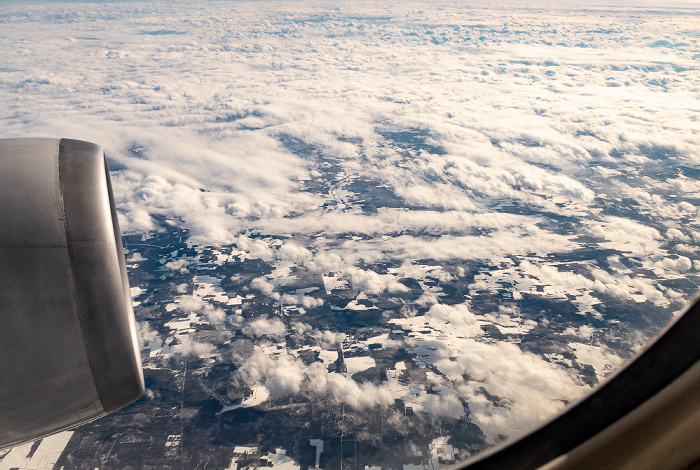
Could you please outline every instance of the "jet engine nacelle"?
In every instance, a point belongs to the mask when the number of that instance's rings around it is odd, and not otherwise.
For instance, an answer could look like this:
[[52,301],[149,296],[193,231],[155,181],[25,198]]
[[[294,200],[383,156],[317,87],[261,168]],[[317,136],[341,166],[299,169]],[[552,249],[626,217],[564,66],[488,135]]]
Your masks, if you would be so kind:
[[15,446],[95,419],[135,401],[144,392],[144,381],[121,239],[108,171],[102,148],[91,143],[65,139],[0,139],[0,448]]

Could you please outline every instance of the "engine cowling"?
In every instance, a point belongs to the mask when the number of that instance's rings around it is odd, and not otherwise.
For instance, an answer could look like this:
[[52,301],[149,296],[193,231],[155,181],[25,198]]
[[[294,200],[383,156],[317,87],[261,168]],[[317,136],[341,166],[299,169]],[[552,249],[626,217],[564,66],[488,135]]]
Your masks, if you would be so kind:
[[95,144],[67,139],[2,139],[0,146],[0,448],[13,446],[93,420],[135,401],[144,391],[144,381],[121,239],[109,175],[103,150]]

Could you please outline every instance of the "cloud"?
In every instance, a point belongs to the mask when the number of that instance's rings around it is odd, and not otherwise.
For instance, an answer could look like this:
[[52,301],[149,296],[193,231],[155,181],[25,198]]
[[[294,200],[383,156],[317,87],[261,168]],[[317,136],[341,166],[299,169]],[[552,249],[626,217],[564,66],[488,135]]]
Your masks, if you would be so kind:
[[312,253],[304,247],[294,242],[285,242],[279,249],[275,255],[280,259],[286,261],[291,261],[297,264],[301,265],[312,259]]
[[157,331],[153,330],[148,322],[143,321],[139,321],[137,324],[137,335],[139,342],[139,347],[142,348],[150,344],[157,345],[162,344],[162,340],[160,336]]
[[[320,22],[317,6],[238,2],[233,16],[227,3],[210,2],[205,19],[194,2],[152,5],[97,3],[67,13],[61,5],[12,6],[2,17],[0,88],[1,129],[4,136],[63,136],[101,143],[108,155],[121,229],[136,234],[179,227],[189,234],[188,244],[236,246],[240,259],[259,259],[273,271],[248,283],[254,294],[311,309],[324,305],[321,297],[291,293],[296,274],[334,274],[370,295],[407,293],[403,278],[420,280],[423,291],[413,305],[395,308],[404,321],[430,321],[442,338],[429,346],[420,338],[407,345],[435,359],[434,366],[455,382],[449,391],[426,399],[425,406],[437,414],[458,414],[465,400],[475,421],[490,437],[528,427],[586,388],[562,366],[521,350],[516,344],[481,342],[480,321],[533,328],[513,310],[474,315],[481,292],[521,302],[526,292],[572,303],[583,313],[595,317],[595,302],[605,294],[629,301],[648,301],[671,312],[693,292],[670,280],[697,275],[698,207],[697,53],[687,36],[695,27],[696,15],[623,8],[587,9],[489,6],[470,10],[457,3],[416,10],[414,3],[342,3]],[[362,408],[393,403],[386,390],[303,364],[284,352],[275,357],[256,351],[239,370],[241,381],[266,386],[277,399],[301,394]],[[282,340],[288,332],[282,319],[263,317],[243,323],[245,334]],[[288,328],[327,349],[348,338],[344,332],[313,329],[311,319]],[[470,304],[442,305],[439,284],[469,285]],[[201,299],[181,297],[180,306],[220,323],[224,311]],[[182,353],[214,354],[213,345],[182,336],[173,349]],[[164,263],[165,270],[185,274],[196,264],[181,258]],[[142,342],[162,341],[145,322],[138,329]],[[611,330],[597,334],[578,326],[567,332],[590,340]],[[180,34],[150,34],[175,23]],[[540,323],[545,339],[562,340]],[[419,265],[440,266],[426,273]],[[144,261],[134,252],[129,262]]]
[[683,233],[683,232],[678,229],[674,228],[669,228],[666,233],[666,238],[670,240],[679,240],[686,241],[690,238]]
[[350,278],[352,286],[355,290],[374,295],[378,295],[385,291],[392,292],[404,292],[409,291],[407,287],[399,282],[393,275],[382,275],[370,270],[365,270],[353,267],[349,267],[344,271]]
[[250,284],[251,288],[259,291],[265,295],[275,298],[276,300],[280,298],[280,294],[276,292],[276,288],[271,282],[261,276],[252,280]]
[[420,405],[425,411],[434,416],[441,416],[451,418],[460,418],[466,415],[464,406],[459,396],[455,393],[442,393],[440,394],[427,394],[420,400]]
[[[496,291],[502,288],[502,283],[507,283],[513,287],[515,295],[524,292],[534,295],[563,299],[578,297],[575,301],[581,305],[592,300],[596,303],[600,301],[589,296],[596,294],[604,294],[613,296],[626,301],[642,294],[644,301],[648,300],[659,306],[669,306],[671,301],[679,298],[680,294],[672,289],[659,287],[655,279],[633,275],[631,270],[621,263],[619,256],[610,256],[608,260],[613,272],[609,272],[597,267],[583,264],[576,272],[560,268],[557,263],[551,264],[545,263],[537,264],[524,260],[518,265],[476,276],[474,283],[470,284],[470,289],[475,291],[486,290]],[[664,259],[653,264],[654,267],[677,271],[691,268],[688,258],[682,257],[675,259]],[[591,311],[595,316],[600,315]]]
[[[473,419],[489,438],[493,439],[499,434],[504,434],[514,437],[542,422],[564,406],[564,400],[570,400],[581,395],[584,390],[564,369],[551,364],[534,354],[522,351],[516,345],[509,343],[486,343],[470,340],[465,342],[463,352],[454,363],[445,358],[435,365],[450,377],[458,377],[466,373],[470,378],[465,384],[458,387],[461,395],[469,404]],[[505,407],[500,406],[483,393],[482,388],[492,396],[500,398]]]
[[295,334],[300,337],[312,330],[311,326],[305,323],[298,321],[293,323],[292,328]]
[[435,304],[430,307],[428,315],[453,325],[454,327],[459,328],[461,333],[471,336],[476,336],[482,333],[482,330],[475,315],[469,311],[468,306],[464,304],[453,305]]
[[323,299],[310,296],[303,296],[302,301],[303,306],[308,309],[318,308],[319,307],[323,306],[325,302]]
[[[634,79],[639,67],[651,67],[647,74],[656,74],[657,63],[684,65],[683,51],[658,56],[640,53],[649,41],[641,39],[627,50],[614,46],[618,31],[591,37],[590,52],[568,41],[591,28],[587,16],[566,14],[567,33],[548,31],[538,20],[543,12],[519,11],[532,20],[533,33],[513,36],[514,45],[506,46],[496,41],[504,10],[494,9],[492,17],[474,30],[435,28],[446,41],[437,48],[426,35],[405,36],[406,28],[424,33],[419,22],[399,26],[387,21],[370,34],[393,41],[396,58],[385,66],[402,67],[400,58],[412,57],[413,69],[384,76],[362,62],[370,50],[380,51],[382,40],[369,47],[357,29],[335,21],[313,24],[268,17],[269,12],[249,12],[271,22],[271,27],[259,31],[254,47],[225,36],[222,44],[210,43],[206,25],[182,30],[183,35],[150,36],[147,45],[138,30],[121,28],[122,17],[106,5],[94,5],[81,14],[86,18],[110,17],[103,40],[105,58],[95,59],[103,73],[92,82],[67,71],[39,74],[23,66],[6,80],[29,93],[59,97],[78,92],[87,105],[72,111],[82,118],[49,126],[60,133],[87,134],[104,143],[113,159],[130,168],[115,176],[115,185],[125,229],[137,231],[154,229],[153,215],[181,217],[198,241],[231,242],[240,228],[267,220],[277,222],[288,215],[307,212],[320,201],[297,189],[311,174],[305,161],[280,146],[279,135],[292,136],[304,144],[351,162],[363,151],[378,178],[391,185],[408,204],[470,211],[483,209],[480,197],[504,197],[557,210],[547,196],[556,195],[585,203],[593,193],[581,181],[530,162],[559,165],[587,161],[589,151],[608,153],[623,129],[628,136],[661,135],[660,140],[670,140],[667,133],[652,132],[629,123],[623,113],[648,97],[637,90],[623,98],[594,87],[596,75],[584,68],[593,63],[620,84]],[[376,135],[376,121],[410,129],[423,128],[430,134],[427,140],[448,151],[447,155],[424,152],[401,169],[394,166],[399,156]],[[277,94],[292,70],[279,44],[296,44],[294,37],[277,34],[291,25],[302,29],[324,53],[304,54],[305,66],[316,70],[313,94],[301,81]],[[43,63],[66,54],[65,45],[55,39],[66,26],[60,22],[46,25],[47,38],[32,37],[46,52],[37,58],[36,70],[52,70]],[[549,74],[555,70],[567,70],[572,90],[549,103],[531,96],[551,96]],[[326,37],[335,28],[343,28],[356,48],[341,49]],[[584,135],[567,118],[573,108],[582,115],[578,121],[596,129]],[[255,48],[278,53],[279,70],[273,72],[263,54],[254,55]],[[89,104],[108,96],[110,107],[103,116]],[[231,30],[247,32],[252,26],[232,18]],[[216,54],[224,54],[232,60],[209,67]],[[428,79],[436,72],[449,87],[444,89]],[[236,76],[241,88],[226,87],[226,76]],[[170,13],[187,17],[189,5],[183,4]],[[364,140],[363,146],[336,138],[346,135]],[[478,30],[480,48],[462,48],[476,39],[471,34]],[[470,62],[453,58],[454,50],[470,55]],[[176,61],[179,54],[191,54],[189,66]],[[45,7],[38,20],[52,18],[50,6]],[[162,62],[173,63],[172,74],[163,74]],[[628,37],[643,33],[634,25],[628,25]],[[561,12],[547,10],[547,17],[556,22]],[[209,86],[190,86],[195,75]],[[461,12],[452,12],[457,20],[470,24]],[[12,26],[21,34],[23,23],[16,18]],[[511,105],[501,109],[499,101],[509,97]],[[73,40],[71,48],[82,47],[85,40]],[[328,90],[340,90],[334,98],[324,92]],[[585,88],[589,94],[576,93],[577,86]],[[542,37],[559,46],[541,44]],[[309,47],[298,43],[299,55]],[[576,102],[588,103],[589,108],[577,107]],[[646,112],[658,112],[658,108],[647,106]],[[481,80],[460,80],[463,75]],[[493,86],[499,93],[484,93]],[[603,125],[600,116],[614,124]],[[144,13],[130,11],[137,19]],[[669,44],[683,42],[670,37]],[[303,18],[303,10],[292,14]],[[425,60],[427,49],[433,59]],[[188,75],[190,67],[199,73]]]
[[[456,390],[461,398],[468,402],[472,419],[483,431],[489,439],[496,439],[499,433],[514,437],[542,422],[564,406],[564,402],[580,396],[585,390],[561,367],[554,365],[531,353],[522,351],[516,344],[502,342],[488,343],[468,338],[440,348],[446,348],[441,354],[448,356],[435,362],[435,367],[456,383]],[[453,399],[442,405],[451,410],[449,403],[455,403]]]
[[692,268],[692,263],[690,259],[684,256],[679,256],[674,259],[666,258],[653,264],[664,269],[668,269],[682,273],[687,271]]
[[602,220],[595,223],[590,223],[589,229],[592,234],[605,240],[607,240],[599,244],[604,247],[609,247],[624,252],[640,255],[658,250],[662,239],[659,231],[652,227],[646,226],[633,220],[616,217],[607,217]]
[[295,295],[285,294],[284,293],[279,300],[281,305],[295,305],[299,303],[299,298]]
[[318,362],[313,363],[309,366],[305,366],[302,362],[287,354],[283,354],[276,357],[269,355],[257,348],[252,355],[244,362],[237,371],[237,376],[249,386],[264,385],[273,397],[278,399],[287,398],[291,395],[302,394],[307,397],[311,397],[316,400],[329,400],[335,403],[344,403],[358,409],[371,408],[378,406],[386,407],[393,404],[394,400],[391,394],[387,389],[373,385],[369,383],[359,384],[351,378],[341,374],[329,373],[325,365]]
[[313,260],[306,265],[311,269],[325,273],[332,272],[336,272],[342,269],[347,264],[342,259],[340,255],[334,252],[324,250],[314,256]]
[[189,261],[183,258],[179,258],[179,259],[167,262],[164,266],[165,268],[182,274],[189,273],[188,265],[189,267]]
[[258,337],[270,337],[279,340],[283,339],[286,334],[286,326],[279,318],[273,318],[261,317],[254,320],[245,322],[243,328],[243,332],[246,334]]
[[390,392],[384,387],[374,385],[370,383],[359,384],[351,378],[341,374],[328,373],[326,367],[319,363],[315,363],[306,369],[309,379],[307,387],[311,392],[316,394],[321,397],[327,397],[336,403],[345,403],[357,409],[372,408],[376,406],[387,407],[394,403],[394,399]]
[[312,335],[315,339],[317,345],[324,349],[333,349],[348,337],[344,332],[336,332],[328,330],[324,330],[322,331],[314,331]]
[[273,252],[269,245],[265,241],[258,239],[252,239],[246,236],[241,235],[235,239],[235,243],[238,248],[247,252],[250,257],[263,260],[264,261],[271,261],[273,258]]
[[271,370],[265,380],[265,386],[272,397],[284,397],[298,393],[301,387],[304,377],[303,368],[299,367],[290,356],[283,356],[277,359],[274,369]]
[[[564,403],[580,396],[589,389],[576,378],[576,373],[530,352],[522,350],[517,343],[484,341],[484,333],[478,325],[487,320],[494,321],[493,316],[477,317],[471,313],[466,304],[453,306],[447,305],[433,305],[426,315],[392,320],[403,329],[412,330],[411,339],[406,343],[409,351],[417,355],[426,365],[435,367],[449,381],[444,384],[439,383],[441,399],[427,402],[427,406],[433,406],[436,413],[460,412],[457,398],[468,403],[471,420],[480,427],[490,441],[496,442],[499,435],[504,434],[512,438],[532,428],[564,407]],[[505,309],[502,314],[512,313]]]
[[146,258],[138,252],[134,252],[129,255],[129,256],[126,261],[129,263],[136,263],[144,261],[146,261]]
[[206,316],[209,321],[213,323],[225,321],[226,313],[223,309],[216,307],[210,303],[198,297],[190,296],[181,296],[176,299],[178,309],[186,313],[194,312],[195,313],[200,313]]
[[188,336],[178,336],[179,343],[172,347],[172,351],[179,354],[186,355],[194,354],[200,357],[209,357],[216,354],[217,349],[213,344],[204,342],[199,342]]

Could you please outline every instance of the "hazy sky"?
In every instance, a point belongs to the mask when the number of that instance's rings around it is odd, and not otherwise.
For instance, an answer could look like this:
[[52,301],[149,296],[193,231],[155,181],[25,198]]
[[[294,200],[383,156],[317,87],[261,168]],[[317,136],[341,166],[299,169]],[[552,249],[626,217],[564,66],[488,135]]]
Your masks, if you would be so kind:
[[[464,0],[463,4],[484,4],[489,5],[510,4],[540,6],[549,5],[598,6],[654,7],[673,7],[700,8],[700,0],[585,0],[581,1],[573,0],[554,0],[540,1],[518,0],[501,0],[494,2],[479,0]],[[153,0],[0,0],[0,5],[23,4],[77,3],[153,3]],[[264,0],[229,0],[235,3],[236,1],[245,2],[266,1]],[[200,3],[204,4],[208,1],[230,1],[228,0],[204,0]],[[379,0],[388,3],[395,3],[395,0]],[[291,0],[302,2],[305,0]],[[290,0],[279,0],[282,2]]]

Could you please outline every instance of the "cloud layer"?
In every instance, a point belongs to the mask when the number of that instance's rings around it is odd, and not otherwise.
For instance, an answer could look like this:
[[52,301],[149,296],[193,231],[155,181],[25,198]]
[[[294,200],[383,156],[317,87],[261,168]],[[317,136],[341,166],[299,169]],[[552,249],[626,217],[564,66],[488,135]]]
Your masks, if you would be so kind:
[[[199,321],[218,325],[211,330],[258,341],[250,354],[236,356],[236,380],[250,388],[265,387],[274,401],[301,395],[361,409],[391,406],[398,397],[435,416],[470,417],[493,443],[501,434],[516,435],[589,389],[684,305],[699,283],[700,81],[698,11],[569,6],[556,9],[442,2],[307,2],[94,3],[71,9],[61,5],[13,5],[1,11],[0,126],[3,136],[61,136],[97,142],[107,150],[122,230],[129,235],[186,228],[189,246],[226,247],[228,260],[259,260],[267,270],[250,277],[207,278],[195,256],[165,257],[157,268],[164,280],[197,275],[192,296],[184,282],[172,309],[185,316],[172,322],[168,346],[147,322],[140,323],[144,346],[219,360],[220,347],[191,334]],[[437,393],[408,393],[401,383],[402,361],[384,364],[385,381],[363,381],[328,370],[330,355],[352,342],[407,349]],[[319,308],[326,314],[371,315],[384,326],[375,339],[358,339],[307,318],[288,320],[290,308],[302,315]],[[222,295],[224,280],[268,310],[244,321],[240,300]],[[291,341],[303,342],[322,358],[308,365],[296,355]],[[634,313],[621,318],[605,305],[620,305]],[[549,338],[562,349],[551,350],[534,339]],[[274,354],[261,348],[272,340],[280,347]],[[137,252],[129,262],[145,262]]]

